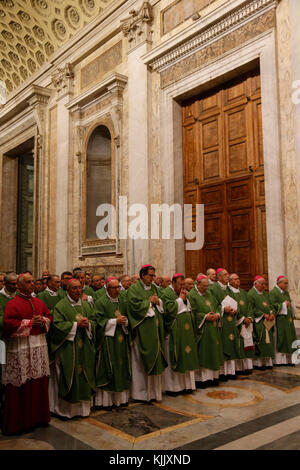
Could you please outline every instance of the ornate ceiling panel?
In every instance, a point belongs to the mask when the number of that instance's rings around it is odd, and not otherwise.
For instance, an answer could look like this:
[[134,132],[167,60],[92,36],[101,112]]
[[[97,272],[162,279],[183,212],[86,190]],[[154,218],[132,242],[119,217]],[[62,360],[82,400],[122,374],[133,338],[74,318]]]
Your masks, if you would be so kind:
[[113,0],[0,0],[0,80],[4,81],[8,93],[18,86],[44,64],[58,48],[66,42],[75,34],[104,10]]

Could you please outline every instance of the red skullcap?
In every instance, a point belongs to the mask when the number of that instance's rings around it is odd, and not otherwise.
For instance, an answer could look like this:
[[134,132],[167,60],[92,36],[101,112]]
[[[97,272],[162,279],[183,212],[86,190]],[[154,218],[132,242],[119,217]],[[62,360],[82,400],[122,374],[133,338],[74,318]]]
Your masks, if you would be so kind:
[[216,274],[218,274],[220,272],[224,271],[224,268],[219,268],[216,270]]
[[69,283],[73,281],[77,281],[79,279],[72,278],[68,280],[68,284]]
[[207,279],[207,276],[203,275],[201,275],[197,277],[197,281],[199,281],[203,279]]
[[183,277],[184,279],[184,275],[181,273],[175,273],[172,278],[172,281],[178,278],[179,277]]
[[276,281],[278,282],[280,279],[285,278],[285,276],[281,275],[279,276],[278,276]]
[[256,275],[258,276],[255,276],[254,281],[255,282],[260,279],[264,279],[263,280],[265,279],[260,275]]
[[110,278],[109,276],[106,282],[107,285],[111,280],[115,280],[118,279],[114,276],[110,276]]
[[148,267],[152,267],[152,265],[148,264],[146,264],[142,266],[141,269],[147,268]]

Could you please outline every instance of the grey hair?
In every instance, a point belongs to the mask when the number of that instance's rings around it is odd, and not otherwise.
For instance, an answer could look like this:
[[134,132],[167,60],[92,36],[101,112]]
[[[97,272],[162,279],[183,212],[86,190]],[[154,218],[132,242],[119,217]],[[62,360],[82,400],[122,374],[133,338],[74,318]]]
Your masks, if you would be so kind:
[[16,273],[12,272],[11,272],[7,274],[6,273],[4,279],[5,283],[12,281],[13,281],[17,280],[17,276],[18,277]]

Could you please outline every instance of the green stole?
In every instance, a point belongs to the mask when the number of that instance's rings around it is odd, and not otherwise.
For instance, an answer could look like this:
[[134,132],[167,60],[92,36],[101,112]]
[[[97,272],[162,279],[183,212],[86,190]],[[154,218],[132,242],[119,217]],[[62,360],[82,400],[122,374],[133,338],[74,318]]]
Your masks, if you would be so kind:
[[291,306],[287,308],[287,315],[281,315],[279,314],[282,308],[283,302],[288,301],[291,303],[291,299],[288,291],[281,292],[276,286],[270,292],[269,296],[272,310],[276,317],[277,337],[277,352],[288,354],[292,354],[298,348],[292,348],[292,343],[297,339],[295,327],[293,319],[293,314]]
[[[50,337],[50,352],[53,359],[56,352],[59,356],[60,364],[59,396],[70,403],[77,403],[83,400],[90,400],[95,384],[94,370],[95,364],[95,348],[94,344],[95,330],[95,326],[92,320],[94,316],[93,311],[88,302],[81,301],[81,306],[72,306],[67,296],[60,301],[56,305],[53,312],[53,322]],[[77,331],[73,342],[66,339],[72,328],[78,314],[89,318],[92,332],[92,339],[89,339],[86,329],[77,327]]]
[[122,298],[119,297],[118,302],[112,302],[109,297],[106,295],[98,299],[95,305],[96,341],[96,347],[100,354],[99,367],[96,376],[96,386],[102,388],[107,391],[120,392],[128,390],[131,377],[130,356],[129,341],[128,334],[125,334],[122,325],[117,323],[114,336],[105,336],[105,329],[109,320],[117,318],[116,311],[119,311],[121,315],[126,316],[126,306]]
[[139,349],[146,375],[157,375],[162,374],[167,365],[166,356],[164,346],[164,327],[163,316],[158,310],[155,304],[152,308],[155,314],[153,317],[146,317],[150,304],[149,298],[154,295],[157,295],[157,289],[152,283],[149,290],[144,289],[144,286],[141,280],[139,280],[129,288],[127,292],[127,312],[133,340],[138,335],[139,345]]
[[207,290],[205,294],[201,295],[195,285],[189,293],[188,296],[192,309],[192,313],[195,320],[197,335],[197,343],[199,364],[200,368],[204,368],[218,371],[224,363],[224,359],[220,332],[218,325],[219,321],[215,321],[213,322],[205,320],[205,315],[210,312],[219,313],[220,308],[218,307],[218,303],[209,290]]
[[255,343],[255,354],[259,357],[274,357],[274,328],[273,326],[269,332],[270,343],[266,343],[266,328],[264,324],[264,314],[270,314],[271,310],[272,310],[270,302],[269,294],[265,291],[261,294],[257,293],[253,286],[248,293],[249,307],[249,311],[251,315],[254,320],[262,317],[258,322],[254,321]]
[[197,348],[195,334],[195,326],[193,322],[193,318],[191,312],[186,311],[178,314],[178,304],[176,300],[179,297],[171,287],[166,287],[161,298],[162,298],[165,313],[164,317],[165,321],[165,328],[166,332],[170,332],[169,343],[169,347],[171,366],[172,370],[176,372],[185,373],[199,368],[197,352]]

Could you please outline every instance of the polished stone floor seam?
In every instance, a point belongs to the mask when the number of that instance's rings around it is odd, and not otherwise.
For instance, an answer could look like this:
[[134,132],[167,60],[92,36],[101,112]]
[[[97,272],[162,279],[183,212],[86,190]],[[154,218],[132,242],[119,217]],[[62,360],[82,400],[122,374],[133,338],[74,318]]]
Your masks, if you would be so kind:
[[[254,450],[263,445],[268,445],[274,440],[278,440],[293,432],[300,432],[300,416],[284,421],[273,426],[268,427],[262,430],[255,433],[252,433],[240,439],[235,440],[225,445],[216,448],[215,450]],[[300,442],[299,445],[300,448]]]
[[229,443],[233,441],[249,435],[249,434],[257,432],[271,426],[282,422],[300,415],[300,403],[263,416],[236,426],[229,428],[225,430],[191,442],[183,446],[175,448],[178,450],[211,450]]

